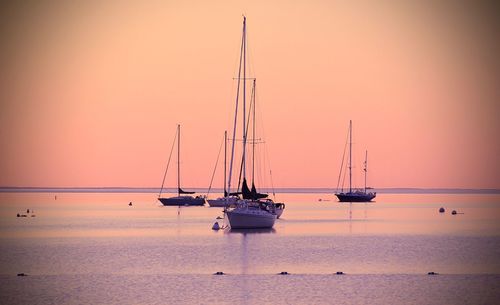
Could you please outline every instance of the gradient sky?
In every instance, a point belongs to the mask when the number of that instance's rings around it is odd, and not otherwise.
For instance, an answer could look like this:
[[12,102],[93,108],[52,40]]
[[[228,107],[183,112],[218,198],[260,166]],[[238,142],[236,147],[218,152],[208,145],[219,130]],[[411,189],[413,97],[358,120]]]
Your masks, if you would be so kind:
[[[365,148],[369,151],[369,185],[376,187],[423,187],[500,188],[499,83],[498,10],[485,2],[465,1],[339,1],[304,0],[292,1],[201,1],[23,1],[19,4],[2,4],[0,11],[0,186],[110,186],[155,187],[160,185],[177,123],[182,125],[183,185],[207,188],[224,130],[230,129],[233,112],[241,30],[242,14],[247,16],[251,75],[258,79],[258,104],[275,187],[336,187],[349,119],[353,119],[356,165],[359,171]],[[176,176],[171,172],[166,184],[173,187]]]

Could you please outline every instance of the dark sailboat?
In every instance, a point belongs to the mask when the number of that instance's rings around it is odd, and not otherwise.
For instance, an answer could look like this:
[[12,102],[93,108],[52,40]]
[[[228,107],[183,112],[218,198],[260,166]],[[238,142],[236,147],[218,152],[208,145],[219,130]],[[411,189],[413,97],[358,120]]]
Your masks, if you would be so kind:
[[178,195],[174,197],[161,197],[165,180],[166,175],[168,170],[168,164],[165,172],[160,192],[158,196],[158,200],[165,206],[202,206],[205,204],[205,200],[202,196],[198,196],[194,197],[189,195],[196,193],[189,191],[185,191],[181,188],[180,184],[180,125],[177,125],[177,152],[178,156],[177,161],[177,191]]
[[[360,190],[353,190],[352,185],[352,122],[350,119],[349,130],[349,161],[348,165],[349,171],[349,192],[343,192],[343,191],[335,193],[335,194],[340,202],[369,202],[376,197],[376,192],[367,192],[366,178],[367,176],[367,151],[365,155],[364,169],[363,167],[365,178],[365,184],[364,189]],[[340,174],[339,179],[340,181]]]

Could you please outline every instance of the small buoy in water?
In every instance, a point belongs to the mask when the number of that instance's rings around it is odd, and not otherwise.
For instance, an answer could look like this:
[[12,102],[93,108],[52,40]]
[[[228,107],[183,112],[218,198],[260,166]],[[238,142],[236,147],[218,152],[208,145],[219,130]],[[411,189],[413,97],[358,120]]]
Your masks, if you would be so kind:
[[337,271],[336,274],[338,275],[342,275],[345,274],[341,271]]
[[132,206],[132,202],[128,202],[130,203],[127,205]]
[[224,272],[220,271],[219,271],[215,273],[213,274],[215,275],[224,275]]
[[27,213],[30,213],[30,211],[31,210],[27,209]]
[[438,275],[438,273],[431,271],[432,272],[428,272],[428,275]]
[[457,213],[456,209],[455,211],[454,209],[451,213],[452,215],[456,215]]
[[18,213],[17,212],[17,217],[21,217],[22,216]]
[[445,211],[445,210],[442,206],[439,210],[439,213],[444,213]]
[[18,273],[17,276],[27,276],[27,274],[23,273]]
[[219,224],[217,223],[219,222],[215,222],[212,228],[212,230],[219,230],[220,228]]
[[283,271],[278,274],[280,275],[288,275],[290,274],[286,271]]

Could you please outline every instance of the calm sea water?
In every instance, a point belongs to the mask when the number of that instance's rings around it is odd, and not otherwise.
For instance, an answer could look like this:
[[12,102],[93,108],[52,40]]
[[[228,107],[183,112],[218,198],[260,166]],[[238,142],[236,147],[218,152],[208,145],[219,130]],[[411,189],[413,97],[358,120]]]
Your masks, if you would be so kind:
[[[340,204],[329,194],[280,194],[277,199],[286,202],[286,211],[272,230],[250,231],[210,230],[217,216],[222,216],[221,209],[204,207],[164,207],[158,205],[154,193],[0,193],[0,299],[2,304],[496,304],[500,299],[500,195],[473,194],[379,194],[375,203]],[[16,217],[16,213],[33,215],[37,217]],[[219,276],[212,274],[221,270],[227,275]],[[440,207],[445,207],[446,213],[437,213]],[[440,274],[432,276],[426,274],[431,270]],[[27,277],[18,277],[17,273],[27,273]],[[276,275],[285,270],[290,275]],[[457,210],[458,215],[451,215],[451,210]],[[336,271],[343,271],[345,275],[336,275]]]

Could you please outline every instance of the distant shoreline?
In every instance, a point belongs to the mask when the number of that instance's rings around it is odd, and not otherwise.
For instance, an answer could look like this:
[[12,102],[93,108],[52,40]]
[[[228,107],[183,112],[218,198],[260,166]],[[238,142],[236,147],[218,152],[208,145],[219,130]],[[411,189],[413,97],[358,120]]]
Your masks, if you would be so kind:
[[[159,193],[160,189],[158,188],[119,187],[0,187],[0,193]],[[375,191],[379,193],[396,194],[500,194],[500,189],[473,189],[451,188],[375,188],[370,191]],[[275,188],[274,193],[334,193],[336,190],[332,188]],[[202,194],[207,193],[207,188],[185,188],[189,190]],[[177,192],[177,188],[165,188],[162,193],[173,193]],[[209,193],[214,194],[222,193],[222,189],[215,188]],[[263,188],[259,190],[268,193],[272,193],[273,189]]]

